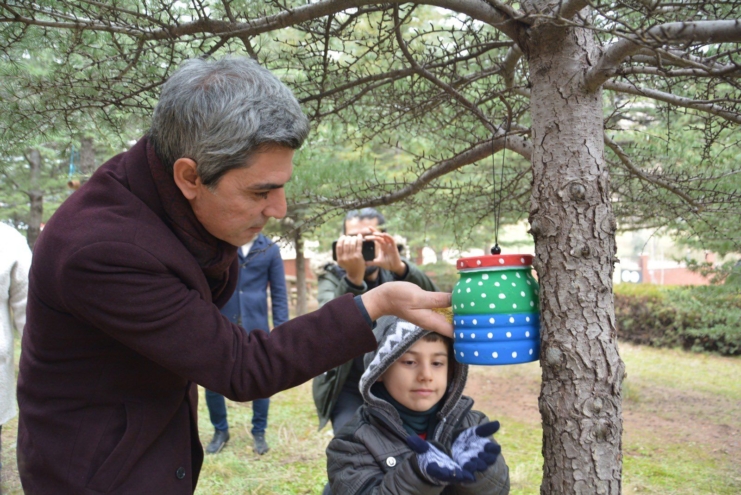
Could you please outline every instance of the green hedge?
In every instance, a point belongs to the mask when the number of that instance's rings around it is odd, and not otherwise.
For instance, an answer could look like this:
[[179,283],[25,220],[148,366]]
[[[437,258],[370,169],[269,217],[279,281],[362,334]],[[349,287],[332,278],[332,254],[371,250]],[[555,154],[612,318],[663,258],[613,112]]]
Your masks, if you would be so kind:
[[734,284],[711,286],[664,287],[645,284],[620,284],[615,286],[615,311],[619,337],[624,340],[647,345],[669,347],[681,347],[688,350],[717,352],[726,355],[741,355],[741,288]]

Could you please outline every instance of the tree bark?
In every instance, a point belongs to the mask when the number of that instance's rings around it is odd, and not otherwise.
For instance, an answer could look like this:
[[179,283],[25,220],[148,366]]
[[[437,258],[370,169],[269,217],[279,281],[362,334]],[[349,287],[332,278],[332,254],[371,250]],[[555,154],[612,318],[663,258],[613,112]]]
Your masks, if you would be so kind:
[[532,30],[524,48],[530,67],[534,181],[531,198],[530,224],[535,241],[535,265],[540,282],[542,388],[539,403],[543,424],[543,445],[544,469],[541,494],[619,494],[621,490],[621,441],[622,427],[621,384],[625,371],[617,347],[612,286],[612,275],[616,249],[614,236],[616,225],[610,202],[609,177],[603,154],[603,114],[601,90],[589,91],[584,84],[584,74],[598,59],[599,53],[592,33],[587,30],[544,25]]
[[307,288],[303,238],[301,230],[297,228],[294,235],[294,244],[296,256],[295,260],[296,272],[296,286],[297,292],[296,315],[299,316],[305,314],[307,311]]
[[42,157],[38,149],[33,148],[27,152],[26,158],[30,166],[28,195],[30,205],[29,212],[27,236],[27,241],[29,246],[32,250],[39,235],[43,216],[43,194],[40,187],[40,174],[42,166]]

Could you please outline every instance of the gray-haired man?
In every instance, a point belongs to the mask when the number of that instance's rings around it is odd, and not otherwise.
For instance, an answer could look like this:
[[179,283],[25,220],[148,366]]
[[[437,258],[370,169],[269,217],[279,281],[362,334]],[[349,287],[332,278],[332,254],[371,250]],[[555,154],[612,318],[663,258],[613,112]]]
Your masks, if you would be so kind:
[[284,186],[293,173],[292,156],[309,132],[308,122],[290,91],[274,75],[248,59],[232,58],[213,62],[190,60],[164,84],[149,134],[128,151],[106,162],[51,218],[35,245],[18,382],[19,424],[17,453],[19,470],[25,493],[152,493],[185,494],[195,490],[203,457],[197,426],[197,383],[238,402],[264,398],[302,382],[376,347],[370,322],[383,314],[392,314],[451,335],[453,327],[428,308],[449,306],[449,295],[427,293],[409,284],[387,284],[358,298],[342,298],[313,313],[276,327],[272,333],[246,333],[218,311],[232,295],[237,279],[237,247],[252,239],[271,217],[280,218],[286,214]]

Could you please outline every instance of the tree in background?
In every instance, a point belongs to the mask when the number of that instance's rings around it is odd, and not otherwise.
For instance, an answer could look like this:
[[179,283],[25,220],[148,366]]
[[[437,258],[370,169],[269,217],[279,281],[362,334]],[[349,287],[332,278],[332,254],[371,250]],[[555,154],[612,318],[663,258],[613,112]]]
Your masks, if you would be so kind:
[[[737,131],[741,121],[739,1],[715,1],[463,0],[393,1],[377,4],[364,0],[319,0],[310,3],[236,0],[179,2],[123,0],[114,4],[89,1],[42,0],[35,2],[1,0],[0,5],[0,50],[9,60],[21,60],[22,51],[42,47],[56,53],[53,68],[39,79],[19,66],[11,81],[16,98],[4,101],[16,111],[3,113],[3,125],[15,135],[33,132],[34,123],[43,115],[63,115],[66,121],[96,109],[115,129],[117,113],[149,114],[159,86],[185,57],[249,53],[291,85],[313,122],[343,127],[344,135],[336,139],[362,143],[365,150],[384,149],[406,159],[383,164],[364,182],[341,176],[331,197],[317,191],[297,200],[298,206],[311,205],[321,212],[402,202],[446,219],[443,225],[455,233],[470,229],[501,205],[503,217],[528,210],[541,288],[543,385],[540,399],[545,464],[541,493],[619,493],[621,489],[621,385],[625,368],[617,353],[612,288],[617,213],[628,225],[668,225],[679,233],[739,250],[738,228],[725,219],[739,218]],[[492,168],[506,149],[508,159],[500,165],[502,194],[494,195]]]
[[[14,153],[5,151],[0,154],[0,189],[2,212],[2,218],[21,231],[26,231],[28,244],[32,249],[39,234],[42,223],[49,218],[56,208],[67,196],[68,167],[65,161],[63,149],[54,149],[53,145],[59,143],[47,143],[47,146],[35,146]],[[47,208],[43,208],[46,202]]]
[[[23,39],[25,48],[18,50],[5,50],[0,57],[0,76],[4,82],[0,89],[0,100],[3,104],[0,120],[0,138],[4,146],[0,149],[0,186],[1,202],[0,219],[7,221],[26,234],[29,245],[32,249],[43,225],[71,192],[88,179],[101,163],[100,157],[108,157],[125,149],[124,142],[141,133],[132,124],[133,120],[127,117],[115,121],[105,115],[87,111],[77,111],[73,117],[43,107],[43,101],[48,95],[37,86],[51,77],[59,61],[56,50],[37,42],[32,35]],[[3,30],[2,43],[14,42],[3,37],[9,33]],[[120,118],[123,114],[113,111],[112,115]],[[106,125],[97,125],[96,118]],[[129,128],[119,125],[125,121]]]
[[[19,230],[26,233],[28,244],[32,249],[43,225],[70,194],[90,177],[100,163],[96,155],[95,143],[92,138],[83,136],[79,140],[69,137],[55,137],[38,140],[30,147],[23,149],[3,149],[0,153],[0,205],[2,209],[0,219],[7,221]],[[112,151],[110,146],[101,146],[101,150],[96,153],[102,156],[110,156]]]

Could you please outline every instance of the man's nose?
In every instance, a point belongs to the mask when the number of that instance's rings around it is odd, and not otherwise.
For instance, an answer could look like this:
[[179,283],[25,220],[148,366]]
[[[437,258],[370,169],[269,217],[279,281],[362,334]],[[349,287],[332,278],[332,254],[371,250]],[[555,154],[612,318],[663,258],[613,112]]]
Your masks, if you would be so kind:
[[285,190],[282,188],[272,190],[268,196],[268,203],[263,211],[264,216],[279,219],[285,217],[287,210],[287,206]]

